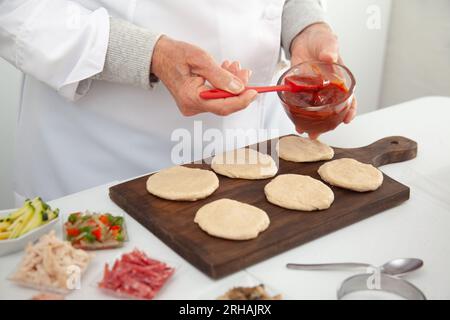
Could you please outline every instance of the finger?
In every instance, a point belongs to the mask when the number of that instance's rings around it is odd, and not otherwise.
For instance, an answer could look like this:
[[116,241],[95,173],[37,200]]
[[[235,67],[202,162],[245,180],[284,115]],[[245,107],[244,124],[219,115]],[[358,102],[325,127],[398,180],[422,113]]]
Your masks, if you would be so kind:
[[344,119],[344,123],[347,124],[348,124],[355,118],[357,111],[357,100],[355,99],[353,99],[352,103]]
[[243,82],[236,76],[227,70],[218,65],[209,55],[203,54],[199,60],[199,57],[192,69],[193,72],[203,77],[215,87],[232,93],[237,94],[241,93],[245,88]]
[[303,62],[303,61],[300,57],[294,56],[292,56],[291,61],[291,67],[295,66]]
[[225,69],[229,69],[230,63],[230,61],[229,60],[225,60],[222,64],[221,67]]
[[350,124],[352,122],[356,115],[356,111],[353,109],[351,109],[346,115],[344,121],[345,124]]
[[257,96],[257,92],[254,90],[247,90],[238,96],[224,99],[206,100],[202,100],[202,106],[205,111],[213,113],[217,115],[224,116],[228,115],[246,108],[249,104],[255,100]]
[[325,62],[334,63],[338,62],[339,58],[339,45],[336,37],[334,34],[330,33],[329,35],[325,36],[321,39],[321,45],[319,46],[320,50],[318,57],[319,60]]
[[237,75],[241,80],[244,84],[245,85],[247,85],[248,84],[251,72],[250,70],[245,69],[241,69],[237,74]]
[[234,74],[235,75],[236,75],[234,71],[233,73],[233,69],[231,67],[231,62],[227,61],[226,61],[222,63],[221,67],[227,71]]
[[231,72],[234,74],[236,74],[241,70],[241,66],[239,62],[237,61],[233,61],[235,62],[231,63],[229,70]]
[[224,62],[221,67],[232,73],[236,76],[242,81],[245,86],[247,85],[252,72],[250,70],[246,69],[242,69],[240,63],[236,61],[232,63],[228,61],[226,61],[227,63]]

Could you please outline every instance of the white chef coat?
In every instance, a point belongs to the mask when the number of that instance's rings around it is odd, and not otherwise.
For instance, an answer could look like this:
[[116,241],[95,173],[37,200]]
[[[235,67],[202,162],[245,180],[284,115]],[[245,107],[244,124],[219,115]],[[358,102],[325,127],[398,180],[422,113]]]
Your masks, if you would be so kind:
[[[251,83],[256,85],[273,83],[280,54],[281,20],[284,0],[197,0],[194,5],[188,5],[187,1],[175,0],[154,1],[148,0],[80,0],[76,1],[56,0],[13,0],[0,2],[0,21],[3,25],[2,32],[10,33],[0,47],[0,54],[27,73],[23,85],[17,139],[15,170],[15,187],[18,194],[27,197],[39,195],[48,200],[111,181],[125,179],[173,165],[170,152],[177,141],[172,141],[171,136],[175,129],[184,128],[193,133],[194,121],[202,121],[203,130],[215,128],[220,130],[278,128],[282,133],[293,132],[293,128],[274,94],[262,95],[245,110],[226,117],[209,114],[187,117],[181,115],[172,97],[161,83],[149,91],[129,86],[101,81],[93,81],[88,92],[81,99],[77,90],[80,81],[89,78],[103,70],[109,35],[109,15],[122,18],[135,24],[199,46],[211,54],[219,63],[225,59],[241,61],[242,66],[253,71]],[[198,158],[205,143],[196,139],[192,145],[192,156]],[[247,145],[257,141],[246,141]],[[17,45],[17,51],[10,50]]]

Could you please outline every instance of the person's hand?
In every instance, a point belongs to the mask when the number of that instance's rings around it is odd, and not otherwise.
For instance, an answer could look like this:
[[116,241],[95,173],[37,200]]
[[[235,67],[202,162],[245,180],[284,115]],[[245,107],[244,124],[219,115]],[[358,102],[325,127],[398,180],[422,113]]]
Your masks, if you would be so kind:
[[[168,89],[174,98],[181,113],[186,116],[192,116],[200,113],[209,112],[222,116],[225,116],[243,109],[247,107],[257,96],[257,92],[253,90],[244,91],[250,72],[241,68],[237,62],[232,64],[226,61],[222,66],[219,66],[208,53],[198,47],[163,36],[156,44],[152,58],[152,71],[164,84]],[[204,100],[199,97],[200,92],[211,88],[204,83],[207,81],[216,88],[241,95],[225,99]]]
[[226,70],[228,71],[240,79],[244,85],[245,86],[247,86],[249,79],[250,78],[252,73],[251,70],[246,69],[242,69],[240,63],[237,61],[231,62],[227,60],[226,60],[222,63],[221,67]]
[[[342,60],[339,53],[339,45],[337,37],[328,24],[322,23],[317,23],[308,27],[295,37],[291,45],[291,64],[296,65],[303,62],[310,61],[319,61],[343,64]],[[357,107],[357,103],[356,98],[354,98],[344,119],[344,123],[348,124],[353,120],[356,115]]]

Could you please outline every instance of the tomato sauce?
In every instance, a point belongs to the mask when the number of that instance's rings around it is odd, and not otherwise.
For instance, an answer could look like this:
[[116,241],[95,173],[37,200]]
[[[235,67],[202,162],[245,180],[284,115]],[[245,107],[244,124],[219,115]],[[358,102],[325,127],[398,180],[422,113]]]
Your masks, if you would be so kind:
[[333,130],[343,121],[348,107],[347,100],[349,96],[349,91],[343,83],[318,81],[317,77],[306,77],[293,76],[285,78],[285,83],[294,82],[306,83],[310,80],[311,86],[304,86],[301,92],[283,92],[282,95],[283,104],[290,118],[299,130],[312,134],[318,134]]

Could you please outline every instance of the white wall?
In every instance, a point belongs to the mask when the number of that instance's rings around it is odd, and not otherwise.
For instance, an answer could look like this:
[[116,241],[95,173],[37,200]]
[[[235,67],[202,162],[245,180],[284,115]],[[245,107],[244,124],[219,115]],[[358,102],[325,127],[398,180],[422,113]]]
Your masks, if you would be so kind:
[[450,0],[394,0],[392,11],[392,22],[389,34],[388,47],[386,59],[386,65],[383,83],[381,106],[396,104],[423,96],[432,95],[450,96]]
[[13,193],[12,194],[13,186],[12,174],[13,160],[13,150],[16,124],[19,101],[22,74],[16,69],[0,58],[0,151],[0,209],[12,208],[14,206]]
[[379,100],[385,53],[387,36],[389,28],[390,16],[391,0],[329,0],[327,1],[322,1],[327,9],[327,14],[328,18],[340,40],[341,53],[344,61],[353,72],[357,82],[356,95],[358,100],[359,114],[376,110],[379,106]]

